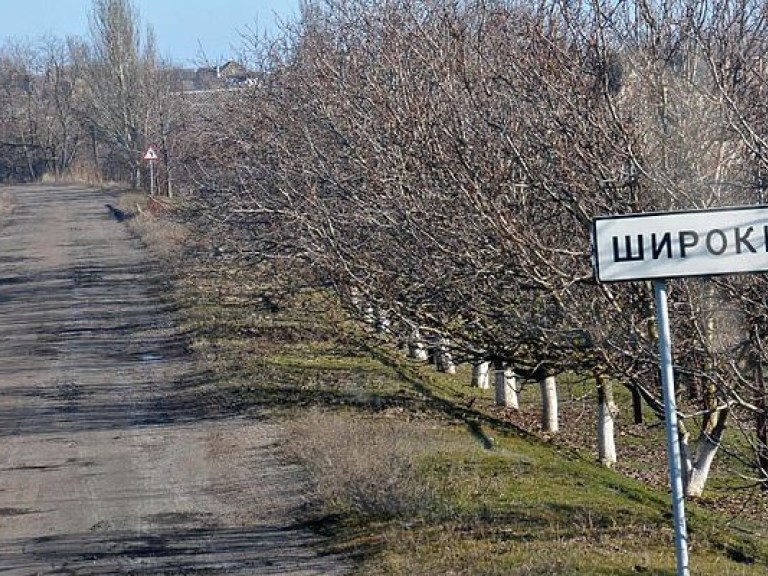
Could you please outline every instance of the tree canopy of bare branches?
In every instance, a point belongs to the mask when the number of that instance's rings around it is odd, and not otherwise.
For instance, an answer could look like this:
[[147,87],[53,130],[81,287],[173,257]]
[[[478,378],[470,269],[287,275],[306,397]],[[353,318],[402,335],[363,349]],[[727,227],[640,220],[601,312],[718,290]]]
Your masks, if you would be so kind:
[[[590,221],[597,215],[758,203],[764,200],[765,9],[760,2],[721,3],[426,1],[403,0],[381,4],[350,0],[305,3],[301,18],[257,58],[264,66],[253,88],[221,99],[197,142],[200,150],[216,151],[192,173],[209,219],[225,226],[240,251],[281,262],[300,261],[310,266],[320,283],[335,290],[353,313],[377,313],[395,333],[415,332],[447,338],[456,359],[474,362],[489,361],[532,380],[567,371],[596,374],[603,399],[610,380],[627,386],[661,416],[652,290],[647,284],[597,285],[590,268]],[[755,418],[764,437],[763,326],[762,276],[678,281],[672,285],[677,368],[684,391],[682,406],[690,494],[699,494],[729,417],[735,419],[757,447],[762,442],[748,421]],[[754,478],[765,481],[765,458]],[[698,445],[687,448],[692,433]]]

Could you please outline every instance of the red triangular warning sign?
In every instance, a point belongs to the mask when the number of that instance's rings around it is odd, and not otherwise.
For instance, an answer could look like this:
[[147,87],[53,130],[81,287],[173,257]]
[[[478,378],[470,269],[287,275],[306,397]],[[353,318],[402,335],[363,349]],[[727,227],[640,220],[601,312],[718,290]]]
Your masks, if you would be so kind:
[[144,154],[143,157],[144,160],[156,160],[158,157],[158,155],[154,147],[155,146],[150,145]]

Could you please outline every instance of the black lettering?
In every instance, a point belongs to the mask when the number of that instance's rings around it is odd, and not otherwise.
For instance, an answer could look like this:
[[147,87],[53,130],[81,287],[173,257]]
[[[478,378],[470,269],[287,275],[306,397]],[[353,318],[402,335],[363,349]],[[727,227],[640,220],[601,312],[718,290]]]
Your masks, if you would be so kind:
[[742,245],[746,246],[746,247],[750,252],[754,253],[757,251],[753,245],[749,243],[748,238],[754,229],[751,225],[742,236],[740,233],[740,228],[736,226],[735,230],[736,252],[741,255],[742,251]]
[[657,260],[664,249],[666,248],[666,257],[671,260],[672,254],[671,233],[665,232],[658,243],[656,233],[652,234],[651,238],[652,258]]
[[681,258],[686,258],[686,250],[693,247],[697,245],[699,240],[699,236],[697,232],[690,230],[680,231],[678,235],[679,237],[680,254]]
[[643,235],[637,235],[637,254],[634,254],[632,248],[632,237],[628,235],[624,237],[624,255],[620,254],[619,243],[619,238],[614,235],[612,239],[614,262],[621,262],[642,261],[644,258],[644,254]]
[[[714,255],[721,255],[727,250],[727,238],[724,232],[719,229],[714,229],[707,233],[706,240],[706,247],[709,252]],[[717,242],[720,248],[716,248],[713,244],[713,238],[718,236],[719,240]]]

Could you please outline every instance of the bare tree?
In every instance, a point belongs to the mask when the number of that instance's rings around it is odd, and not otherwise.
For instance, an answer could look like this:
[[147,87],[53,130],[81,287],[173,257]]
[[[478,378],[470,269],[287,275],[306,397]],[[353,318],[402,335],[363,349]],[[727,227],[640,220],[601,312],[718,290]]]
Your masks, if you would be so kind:
[[13,177],[14,172],[19,178],[23,173],[23,179],[36,180],[45,170],[44,130],[45,120],[40,113],[42,96],[39,75],[40,68],[38,55],[30,43],[8,43],[4,46],[2,62],[0,62],[0,83],[2,87],[3,112],[2,127],[2,144],[4,151],[3,157],[7,165],[6,176]]
[[134,187],[139,187],[141,183],[142,166],[141,153],[147,144],[148,120],[151,105],[148,99],[149,84],[156,70],[156,60],[154,38],[150,28],[143,39],[139,29],[139,15],[130,0],[94,0],[90,17],[91,33],[91,44],[87,62],[86,105],[83,112],[96,137],[107,145],[110,153],[110,171],[129,174]]

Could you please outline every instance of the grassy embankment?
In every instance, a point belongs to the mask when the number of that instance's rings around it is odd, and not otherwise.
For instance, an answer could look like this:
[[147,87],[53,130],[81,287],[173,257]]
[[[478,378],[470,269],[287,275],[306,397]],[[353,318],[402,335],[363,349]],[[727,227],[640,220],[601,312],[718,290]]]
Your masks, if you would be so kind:
[[[522,428],[534,426],[538,395],[533,385],[523,390],[523,413],[513,415],[492,407],[492,392],[469,388],[466,368],[457,377],[438,375],[428,367],[411,363],[393,346],[362,341],[359,329],[317,294],[280,295],[273,284],[270,270],[187,256],[179,268],[175,294],[183,306],[182,320],[194,336],[193,348],[234,406],[283,421],[289,430],[287,453],[303,462],[312,476],[313,490],[306,520],[330,536],[333,548],[356,557],[360,574],[504,574],[508,575],[581,574],[674,574],[674,554],[668,493],[596,465],[590,450],[575,450],[567,442],[547,440]],[[688,505],[692,574],[764,574],[768,568],[768,542],[758,521],[724,515],[709,506]],[[623,469],[642,477],[644,468],[664,471],[662,432],[645,435],[622,423],[618,446],[631,456]],[[564,437],[586,437],[584,445],[590,445],[594,418],[586,394],[590,385],[575,381],[564,383]],[[150,245],[165,246],[166,257],[175,252],[167,246],[189,244],[183,228],[142,217],[134,223]]]

